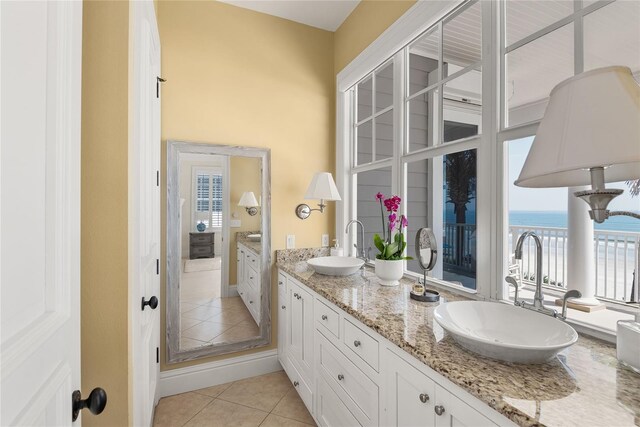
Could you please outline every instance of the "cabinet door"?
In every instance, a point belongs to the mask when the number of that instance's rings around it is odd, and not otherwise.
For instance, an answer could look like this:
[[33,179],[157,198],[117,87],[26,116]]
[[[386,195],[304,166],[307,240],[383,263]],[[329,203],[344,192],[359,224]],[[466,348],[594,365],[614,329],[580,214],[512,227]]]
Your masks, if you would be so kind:
[[238,246],[237,251],[237,285],[239,286],[244,283],[244,251],[241,246]]
[[289,322],[287,316],[289,311],[287,308],[287,289],[286,285],[287,281],[285,276],[279,272],[278,277],[278,335],[277,339],[278,345],[278,358],[286,371],[285,363],[286,359],[286,350],[287,330]]
[[291,329],[288,332],[290,340],[287,351],[290,357],[297,363],[301,373],[310,384],[313,377],[313,298],[310,293],[302,289],[291,280],[288,280],[288,309],[290,308],[290,317],[291,321],[289,325]]
[[356,419],[349,410],[322,377],[319,377],[317,387],[316,419],[317,419],[321,427],[359,427],[360,425]]
[[441,387],[437,385],[436,394],[436,399],[434,407],[435,423],[436,427],[494,427],[497,425],[472,408],[463,401]]
[[386,403],[387,407],[387,418],[386,425],[395,427],[434,426],[435,422],[434,401],[437,387],[433,381],[388,349],[385,354],[387,362],[385,368],[386,373],[387,391]]

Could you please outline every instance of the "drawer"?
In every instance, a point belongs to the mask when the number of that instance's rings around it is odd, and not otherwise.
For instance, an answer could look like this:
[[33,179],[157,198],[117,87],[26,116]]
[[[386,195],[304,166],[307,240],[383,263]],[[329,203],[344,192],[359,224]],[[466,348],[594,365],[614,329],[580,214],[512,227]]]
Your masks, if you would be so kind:
[[328,306],[317,299],[316,298],[315,303],[314,311],[316,319],[316,324],[320,325],[332,334],[337,338],[339,338],[339,314]]
[[191,245],[190,248],[190,258],[205,257],[214,257],[214,250],[212,245],[204,246],[197,246]]
[[257,273],[252,269],[248,267],[245,271],[246,276],[245,279],[247,283],[253,290],[257,291],[259,287],[258,284],[259,283],[258,276],[259,278],[258,273]]
[[252,252],[248,250],[245,250],[246,261],[249,266],[257,271],[260,270],[260,262],[258,256]]
[[377,340],[349,321],[345,319],[344,326],[344,342],[349,349],[363,360],[370,366],[378,372],[379,366],[379,344]]
[[354,417],[338,396],[324,380],[323,378],[318,378],[317,389],[316,417],[321,427],[356,427],[360,425],[356,418]]
[[297,367],[295,363],[288,359],[287,367],[288,367],[287,373],[291,381],[302,400],[305,405],[311,414],[313,414],[312,403],[313,405],[313,399],[312,392],[306,381],[304,380]]
[[332,387],[362,425],[373,426],[378,425],[378,398],[379,390],[377,385],[370,379],[351,361],[321,333],[315,333],[319,343],[319,349],[318,353],[320,373]]
[[190,244],[193,245],[204,245],[213,244],[214,240],[214,236],[213,233],[204,233],[202,234],[190,234]]

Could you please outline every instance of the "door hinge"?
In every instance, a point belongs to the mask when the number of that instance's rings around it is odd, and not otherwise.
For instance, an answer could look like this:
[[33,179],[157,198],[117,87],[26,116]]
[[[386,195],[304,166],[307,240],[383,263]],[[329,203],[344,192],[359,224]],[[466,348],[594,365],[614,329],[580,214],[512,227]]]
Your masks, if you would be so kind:
[[157,75],[156,86],[156,97],[159,98],[160,88],[160,83],[166,82],[166,80],[158,76]]
[[159,347],[156,347],[156,362],[158,365],[159,361]]
[[158,276],[160,271],[159,266],[159,259],[156,259],[156,273]]
[[160,184],[160,178],[159,171],[157,171],[156,176],[157,185],[159,188]]

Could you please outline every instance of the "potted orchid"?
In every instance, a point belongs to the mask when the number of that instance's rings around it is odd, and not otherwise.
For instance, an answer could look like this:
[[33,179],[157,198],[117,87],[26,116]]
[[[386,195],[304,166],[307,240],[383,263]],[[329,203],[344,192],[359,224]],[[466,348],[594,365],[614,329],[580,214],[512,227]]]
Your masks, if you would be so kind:
[[379,252],[376,256],[375,265],[375,272],[383,286],[397,286],[404,272],[404,260],[413,259],[403,255],[406,245],[403,229],[408,226],[408,221],[405,215],[398,216],[398,210],[400,206],[401,199],[397,196],[386,198],[382,193],[378,192],[375,199],[380,203],[382,226],[382,237],[378,234],[373,235],[374,244]]

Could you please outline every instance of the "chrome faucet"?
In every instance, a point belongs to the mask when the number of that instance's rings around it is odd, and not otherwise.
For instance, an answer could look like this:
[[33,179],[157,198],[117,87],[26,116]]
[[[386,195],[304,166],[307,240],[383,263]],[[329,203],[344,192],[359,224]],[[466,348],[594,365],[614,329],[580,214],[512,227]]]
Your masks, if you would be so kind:
[[544,307],[544,299],[542,291],[542,256],[543,250],[540,238],[531,230],[520,235],[515,248],[515,259],[520,260],[522,259],[522,247],[525,240],[529,237],[533,237],[536,247],[536,275],[535,273],[536,290],[534,296],[533,304],[523,301],[519,305],[524,308],[526,308],[556,317],[557,313],[555,310]]
[[351,225],[355,223],[359,225],[360,231],[360,235],[359,244],[353,244],[356,249],[356,257],[362,259],[366,262],[369,262],[369,254],[370,248],[365,251],[364,244],[364,225],[358,220],[350,220],[346,227],[345,232],[348,236]]
[[522,246],[527,237],[532,237],[536,245],[536,275],[535,273],[536,289],[533,304],[523,301],[518,301],[518,284],[512,277],[508,276],[504,279],[511,285],[515,287],[514,305],[522,307],[565,320],[566,320],[567,304],[569,298],[579,298],[583,295],[577,290],[569,290],[564,294],[563,299],[562,311],[560,315],[556,310],[544,307],[544,299],[542,291],[542,256],[543,248],[540,238],[534,232],[530,231],[522,234],[517,241],[514,253],[516,260],[522,260]]

